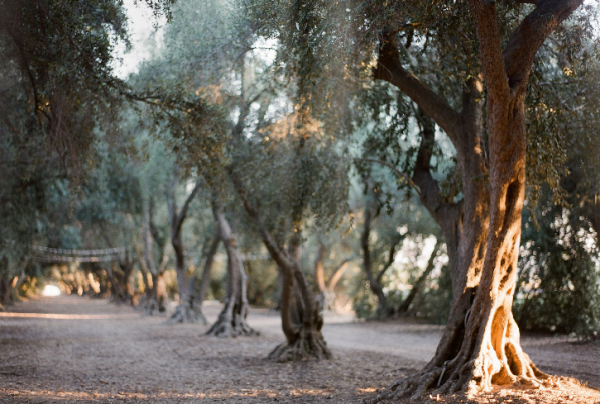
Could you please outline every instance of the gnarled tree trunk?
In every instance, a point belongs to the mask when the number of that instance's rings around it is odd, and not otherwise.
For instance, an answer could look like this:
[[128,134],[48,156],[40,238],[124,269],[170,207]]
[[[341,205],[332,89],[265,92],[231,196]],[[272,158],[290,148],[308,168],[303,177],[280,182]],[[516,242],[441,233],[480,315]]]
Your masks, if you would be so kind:
[[228,273],[227,296],[225,300],[224,306],[216,322],[212,325],[207,334],[219,337],[235,337],[243,335],[250,336],[259,334],[249,326],[246,320],[249,308],[247,297],[247,277],[245,273],[242,260],[241,255],[238,249],[236,239],[228,222],[219,201],[215,201],[213,211],[218,224],[220,237],[225,247],[228,259]]
[[300,234],[296,233],[292,236],[288,250],[279,245],[267,230],[262,221],[258,210],[251,203],[241,180],[235,172],[230,171],[230,177],[236,190],[241,198],[245,209],[257,228],[260,237],[271,256],[279,267],[282,273],[281,314],[283,331],[286,337],[286,342],[276,347],[269,357],[281,362],[304,359],[310,357],[321,359],[331,358],[331,353],[321,333],[323,321],[319,306],[313,292],[309,286],[296,256],[300,243]]
[[[389,398],[408,394],[419,395],[433,388],[433,394],[466,390],[474,392],[519,381],[536,386],[547,376],[539,371],[520,347],[519,332],[511,312],[516,276],[525,185],[526,134],[525,127],[525,102],[526,86],[535,54],[547,36],[583,2],[574,0],[549,0],[535,3],[536,7],[512,34],[503,52],[502,50],[494,1],[469,0],[475,22],[480,49],[479,57],[487,87],[487,124],[489,136],[489,203],[485,204],[465,189],[463,215],[460,224],[466,223],[465,219],[485,220],[489,226],[473,226],[462,234],[462,238],[476,240],[477,244],[467,243],[467,254],[459,248],[458,272],[453,273],[454,301],[449,321],[434,358],[419,375],[393,384],[381,397]],[[469,159],[481,152],[481,148],[471,149],[463,136],[458,137],[459,132],[452,132],[452,127],[457,123],[453,117],[454,113],[445,102],[413,77],[407,77],[399,62],[396,49],[396,60],[391,60],[399,87],[415,100],[423,110],[445,129],[455,145],[464,185],[468,185]],[[463,104],[462,118],[463,129],[468,129],[467,123],[472,122]],[[472,216],[467,213],[470,205],[478,214]],[[420,94],[414,92],[418,86]]]
[[290,259],[284,263],[279,264],[283,277],[283,286],[281,300],[281,309],[282,327],[287,341],[279,345],[269,354],[269,358],[282,362],[300,360],[310,356],[319,359],[326,359],[332,356],[321,333],[323,322],[321,312],[322,308],[311,290],[299,264],[299,252],[301,244],[301,238],[298,231],[290,238],[287,255]]

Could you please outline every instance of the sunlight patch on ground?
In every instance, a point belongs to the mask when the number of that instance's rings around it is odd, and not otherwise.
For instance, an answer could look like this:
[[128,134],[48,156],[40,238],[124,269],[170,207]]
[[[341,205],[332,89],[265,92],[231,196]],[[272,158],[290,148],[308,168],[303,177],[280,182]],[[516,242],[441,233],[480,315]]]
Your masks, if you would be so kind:
[[42,292],[42,296],[51,297],[59,296],[61,293],[60,289],[57,286],[53,285],[45,285],[45,286]]
[[116,393],[114,392],[92,391],[88,392],[84,391],[67,391],[31,390],[21,389],[17,390],[8,388],[10,389],[0,389],[0,395],[33,399],[40,398],[56,400],[56,399],[75,400],[84,400],[129,399],[146,400],[158,398],[175,399],[217,399],[220,401],[228,398],[259,397],[272,398],[283,397],[288,395],[296,397],[309,396],[321,396],[330,393],[322,390],[311,390],[301,389],[291,390],[288,394],[266,389],[241,389],[241,391],[225,391],[212,393],[192,392],[154,392],[150,394],[146,393],[121,391]]
[[98,320],[121,319],[126,319],[130,318],[135,317],[135,314],[119,315],[88,315],[66,314],[37,313],[26,313],[4,312],[0,312],[0,317],[25,318],[37,318],[50,319],[73,320]]

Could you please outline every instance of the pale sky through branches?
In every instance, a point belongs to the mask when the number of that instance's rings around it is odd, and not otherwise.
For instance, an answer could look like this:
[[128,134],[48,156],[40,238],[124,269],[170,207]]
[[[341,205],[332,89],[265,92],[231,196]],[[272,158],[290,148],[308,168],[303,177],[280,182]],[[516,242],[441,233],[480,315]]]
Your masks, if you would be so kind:
[[115,72],[117,76],[123,79],[127,78],[131,73],[137,73],[141,62],[151,57],[152,53],[161,48],[163,41],[163,28],[166,22],[165,17],[158,17],[154,16],[151,9],[146,6],[143,2],[132,0],[124,0],[124,5],[128,19],[128,28],[131,44],[131,50],[127,53],[124,44],[118,43],[115,50],[117,60],[115,62]]

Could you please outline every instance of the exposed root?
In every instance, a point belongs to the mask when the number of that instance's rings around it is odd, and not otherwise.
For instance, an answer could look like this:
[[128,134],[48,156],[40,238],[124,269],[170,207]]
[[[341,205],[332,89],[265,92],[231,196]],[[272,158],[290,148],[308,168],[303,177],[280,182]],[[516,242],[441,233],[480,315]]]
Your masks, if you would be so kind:
[[536,389],[542,386],[554,386],[557,379],[550,376],[538,369],[520,347],[518,328],[511,315],[508,321],[505,333],[486,343],[477,353],[471,351],[477,344],[467,344],[462,346],[467,348],[464,353],[460,353],[453,359],[444,362],[442,366],[435,366],[436,360],[432,360],[419,374],[398,381],[387,387],[377,398],[374,402],[379,402],[383,400],[394,400],[410,397],[414,399],[430,394],[448,394],[460,392],[465,392],[469,396],[492,389],[495,386],[516,386]]
[[223,311],[215,323],[211,327],[205,335],[220,337],[224,338],[242,336],[258,336],[259,333],[248,325],[245,318],[240,314],[237,313],[233,314]]
[[314,330],[308,330],[302,329],[297,339],[294,343],[290,344],[286,342],[279,345],[269,354],[268,358],[281,362],[297,361],[310,358],[323,359],[330,359],[332,355],[320,331]]
[[171,316],[166,322],[166,324],[184,324],[186,323],[191,324],[206,324],[208,323],[204,315],[200,311],[192,310],[189,306],[185,305],[178,305],[174,312]]

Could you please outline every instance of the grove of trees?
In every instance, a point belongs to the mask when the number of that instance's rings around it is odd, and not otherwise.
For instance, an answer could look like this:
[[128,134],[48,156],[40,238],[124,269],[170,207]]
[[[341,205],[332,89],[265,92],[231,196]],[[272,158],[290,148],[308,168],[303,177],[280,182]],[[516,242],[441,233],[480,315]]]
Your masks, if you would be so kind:
[[[383,1],[145,0],[128,11],[119,0],[5,0],[0,3],[0,295],[0,310],[23,296],[38,294],[45,284],[54,283],[66,293],[103,297],[138,308],[145,315],[164,316],[166,323],[207,323],[201,308],[205,300],[220,300],[224,305],[208,336],[261,338],[248,321],[250,305],[278,309],[285,340],[268,355],[276,361],[330,358],[332,354],[322,333],[324,310],[349,311],[369,320],[419,319],[445,325],[435,355],[422,371],[389,386],[378,400],[466,391],[474,393],[505,385],[539,386],[549,380],[521,348],[520,330],[570,334],[582,339],[596,339],[600,327],[600,144],[597,138],[600,108],[597,80],[600,76],[597,6],[574,0],[498,1]],[[152,10],[156,23],[153,50],[126,79],[117,75],[118,47],[130,48],[127,13],[140,9]]]

